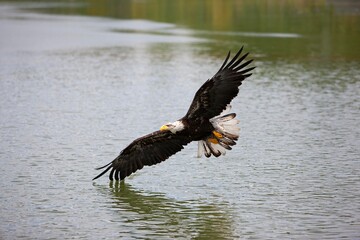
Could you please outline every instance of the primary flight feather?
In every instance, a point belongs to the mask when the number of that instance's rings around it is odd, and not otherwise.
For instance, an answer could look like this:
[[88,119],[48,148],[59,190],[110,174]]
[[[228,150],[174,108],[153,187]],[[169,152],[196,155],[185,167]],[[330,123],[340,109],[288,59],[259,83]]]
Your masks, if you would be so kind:
[[105,169],[92,180],[94,180],[100,177],[110,170],[109,179],[122,180],[136,171],[144,167],[156,164],[165,160],[174,154],[182,150],[184,146],[193,141],[198,141],[198,154],[199,158],[203,154],[207,157],[213,156],[218,157],[225,154],[225,150],[231,150],[231,146],[235,145],[239,135],[238,121],[235,113],[227,113],[230,109],[230,103],[234,97],[236,97],[239,91],[239,87],[244,79],[252,75],[251,71],[256,67],[246,68],[253,60],[244,61],[248,54],[241,55],[243,48],[241,48],[233,58],[228,62],[231,53],[229,52],[224,62],[216,74],[202,85],[196,93],[187,113],[184,117],[174,122],[163,125],[159,130],[139,138],[135,140],[129,145],[111,162],[104,166],[96,169]]

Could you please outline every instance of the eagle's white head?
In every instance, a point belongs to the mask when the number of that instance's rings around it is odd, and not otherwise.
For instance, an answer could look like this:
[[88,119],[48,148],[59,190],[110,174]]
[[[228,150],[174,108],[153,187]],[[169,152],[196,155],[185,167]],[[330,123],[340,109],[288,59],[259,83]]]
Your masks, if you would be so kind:
[[174,122],[172,123],[163,124],[165,125],[161,126],[160,131],[171,131],[174,135],[177,131],[178,132],[183,130],[185,126],[184,125],[181,121],[180,122],[179,120]]

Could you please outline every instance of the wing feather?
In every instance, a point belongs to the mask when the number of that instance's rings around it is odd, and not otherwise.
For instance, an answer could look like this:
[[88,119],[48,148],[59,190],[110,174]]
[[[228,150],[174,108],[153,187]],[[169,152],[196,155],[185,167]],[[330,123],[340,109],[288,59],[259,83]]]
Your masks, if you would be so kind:
[[122,151],[118,157],[108,164],[98,169],[108,167],[93,179],[94,180],[100,177],[110,170],[109,179],[121,180],[130,175],[138,170],[143,168],[143,166],[150,166],[161,162],[167,159],[172,155],[183,149],[191,140],[189,137],[175,134],[173,134],[169,131],[157,131],[137,139]]
[[244,63],[241,62],[249,55],[247,53],[241,56],[243,46],[228,63],[230,51],[224,62],[217,73],[203,84],[196,93],[187,113],[184,118],[191,120],[197,119],[198,117],[211,118],[219,115],[239,92],[239,86],[243,83],[241,82],[252,74],[244,74],[253,70],[255,67],[244,69],[247,66],[253,61],[249,60]]
[[[241,57],[232,65],[237,66],[249,55],[249,54],[250,53],[247,53],[245,54]],[[235,68],[234,70],[236,71]]]
[[[225,69],[230,69],[235,61],[241,53],[243,49],[243,46],[236,54],[230,62],[226,65]],[[246,55],[249,53],[245,54]]]
[[223,69],[227,62],[230,56],[230,51],[229,51],[225,60],[224,61],[224,62],[220,68],[219,71],[221,71]]

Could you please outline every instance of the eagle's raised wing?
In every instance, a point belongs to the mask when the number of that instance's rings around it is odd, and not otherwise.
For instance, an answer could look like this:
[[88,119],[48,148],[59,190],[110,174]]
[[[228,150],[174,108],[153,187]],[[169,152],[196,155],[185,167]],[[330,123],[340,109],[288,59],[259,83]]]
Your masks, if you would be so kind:
[[120,155],[111,162],[103,167],[97,168],[97,170],[106,168],[103,172],[96,176],[93,180],[99,178],[111,169],[109,176],[109,180],[121,180],[138,170],[143,168],[143,166],[148,166],[160,163],[184,148],[191,140],[189,137],[175,134],[173,134],[169,131],[156,131],[152,133],[144,136],[135,140],[120,153]]
[[228,64],[230,52],[228,54],[223,64],[217,73],[210,79],[205,82],[196,93],[188,111],[184,118],[191,120],[200,116],[209,119],[219,115],[239,92],[238,86],[239,87],[244,79],[252,75],[250,71],[256,67],[252,67],[244,69],[247,66],[253,61],[249,60],[243,63],[241,62],[247,57],[248,53],[245,54],[239,58],[240,55],[244,47],[242,47]]

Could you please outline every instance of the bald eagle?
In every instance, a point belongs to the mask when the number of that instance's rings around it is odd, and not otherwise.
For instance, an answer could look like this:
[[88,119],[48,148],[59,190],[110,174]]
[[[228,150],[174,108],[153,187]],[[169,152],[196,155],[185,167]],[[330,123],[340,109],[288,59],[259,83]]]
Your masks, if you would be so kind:
[[182,150],[184,146],[193,141],[198,141],[198,158],[203,154],[207,157],[213,156],[218,157],[225,154],[225,150],[232,150],[231,146],[235,145],[239,135],[238,121],[235,113],[228,113],[232,99],[237,96],[241,84],[243,80],[251,76],[251,71],[256,67],[250,67],[246,68],[253,60],[242,61],[247,57],[249,53],[242,55],[243,46],[229,62],[230,52],[228,53],[226,58],[222,65],[215,75],[204,83],[196,93],[188,111],[184,117],[172,123],[168,123],[160,127],[160,130],[154,132],[139,138],[135,140],[123,150],[120,153],[113,161],[104,166],[96,169],[106,169],[93,179],[94,180],[100,177],[110,170],[109,179],[121,180],[146,166],[157,164],[167,159],[174,154]]

